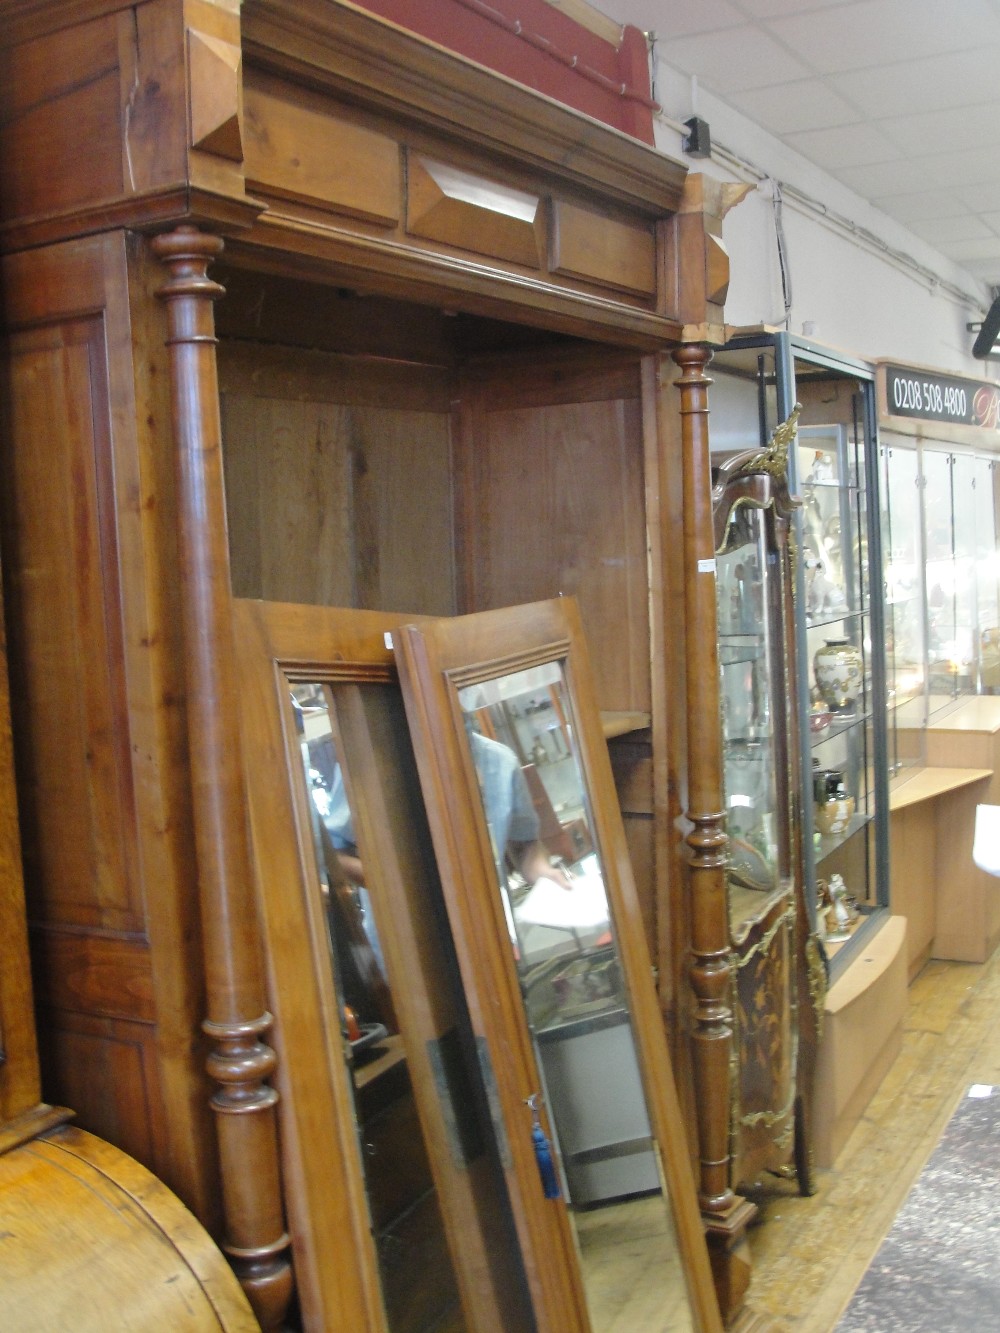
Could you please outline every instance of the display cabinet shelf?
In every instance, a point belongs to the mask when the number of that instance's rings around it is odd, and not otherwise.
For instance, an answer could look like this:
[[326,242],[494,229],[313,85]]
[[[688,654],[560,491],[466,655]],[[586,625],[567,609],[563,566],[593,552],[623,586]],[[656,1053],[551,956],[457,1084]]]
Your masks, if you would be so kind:
[[856,714],[849,718],[845,717],[834,717],[826,729],[820,734],[813,734],[811,745],[813,751],[833,740],[850,732],[861,724],[872,722],[874,714],[869,711]]
[[816,862],[818,866],[841,848],[863,829],[871,825],[874,817],[869,814],[853,814],[849,819],[847,827],[840,833],[827,835],[815,834]]

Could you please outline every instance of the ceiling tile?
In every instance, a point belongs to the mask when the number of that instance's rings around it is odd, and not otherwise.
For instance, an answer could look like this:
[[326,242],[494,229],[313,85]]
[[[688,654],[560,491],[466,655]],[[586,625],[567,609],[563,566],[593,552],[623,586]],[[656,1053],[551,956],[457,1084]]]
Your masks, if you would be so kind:
[[1000,100],[973,106],[966,106],[885,118],[877,122],[878,129],[907,154],[911,155],[930,152],[979,147],[988,148],[995,142],[1000,121]]
[[991,239],[1000,249],[1000,237],[980,218],[971,214],[961,216],[932,220],[910,222],[909,227],[914,233],[940,248],[944,245],[971,240]]
[[944,253],[957,261],[974,260],[1000,259],[1000,236],[996,236],[989,239],[967,240],[959,240],[949,243],[938,243],[936,247]]
[[940,0],[865,0],[812,13],[768,20],[766,28],[817,71],[832,72],[868,69],[945,53],[980,48],[1000,42],[1000,20],[985,0],[952,0],[944,14]]
[[617,22],[632,24],[647,32],[652,31],[661,40],[671,37],[716,31],[745,23],[747,17],[729,0],[669,0],[669,4],[661,0],[604,0],[599,7]]
[[929,182],[943,189],[977,184],[985,175],[994,180],[1000,173],[1000,145],[987,155],[976,149],[948,154],[937,154],[871,165],[848,167],[837,171],[838,177],[865,198],[902,193],[911,193],[927,188]]
[[758,19],[817,10],[825,7],[843,4],[845,0],[735,0],[738,5],[748,16]]
[[824,128],[786,135],[785,140],[790,146],[827,171],[834,173],[845,167],[887,162],[895,158],[897,153],[892,143],[871,126],[857,123],[852,125]]
[[995,98],[997,87],[998,54],[994,49],[986,48],[982,50],[945,53],[934,59],[919,59],[905,64],[891,65],[877,71],[854,72],[831,75],[828,83],[840,94],[853,102],[869,117],[880,118],[897,115],[904,109],[918,108],[925,111],[965,106]]
[[997,172],[977,184],[961,186],[955,192],[956,197],[967,208],[973,211],[984,213],[1000,210],[1000,182],[997,178]]
[[853,123],[858,119],[857,111],[844,99],[823,83],[812,78],[766,88],[752,89],[730,94],[726,100],[758,124],[776,134],[781,134]]
[[809,71],[761,29],[747,25],[721,33],[681,38],[665,44],[661,53],[663,59],[683,72],[696,74],[703,85],[725,96],[726,92],[766,86],[803,78]]
[[916,221],[947,218],[953,215],[958,204],[969,207],[954,190],[928,190],[882,197],[874,196],[871,201],[875,207],[909,226]]

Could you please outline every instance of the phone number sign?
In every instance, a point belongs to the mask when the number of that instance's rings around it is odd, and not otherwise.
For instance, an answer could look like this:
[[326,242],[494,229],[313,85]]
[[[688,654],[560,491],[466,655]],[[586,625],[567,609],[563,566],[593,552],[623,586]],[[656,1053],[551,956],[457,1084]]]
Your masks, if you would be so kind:
[[1000,431],[1000,384],[931,373],[907,366],[885,365],[886,408],[889,414],[908,418],[969,425]]

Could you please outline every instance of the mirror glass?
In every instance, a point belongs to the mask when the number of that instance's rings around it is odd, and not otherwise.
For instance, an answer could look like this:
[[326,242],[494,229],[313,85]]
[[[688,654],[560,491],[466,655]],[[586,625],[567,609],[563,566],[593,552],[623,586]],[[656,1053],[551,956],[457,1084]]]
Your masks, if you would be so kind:
[[[357,832],[351,777],[338,724],[338,691],[357,687],[303,683],[291,687],[316,852],[318,891],[322,898],[340,1012],[344,1058],[348,1062],[354,1095],[358,1140],[388,1328],[394,1333],[454,1333],[464,1329],[457,1283],[415,1100],[365,865],[371,864]],[[399,707],[398,692],[373,683],[364,687],[367,707]],[[345,1262],[344,1256],[329,1255],[330,1263]]]
[[592,1327],[595,1333],[633,1333],[637,1330],[677,1333],[694,1327],[671,1211],[664,1193],[658,1151],[651,1129],[613,923],[575,740],[572,713],[561,662],[554,662],[479,681],[459,689],[458,697],[493,852],[497,883],[540,1078],[539,1103],[544,1100],[556,1142],[536,1139],[540,1173],[551,1198],[557,1188],[573,1220]]

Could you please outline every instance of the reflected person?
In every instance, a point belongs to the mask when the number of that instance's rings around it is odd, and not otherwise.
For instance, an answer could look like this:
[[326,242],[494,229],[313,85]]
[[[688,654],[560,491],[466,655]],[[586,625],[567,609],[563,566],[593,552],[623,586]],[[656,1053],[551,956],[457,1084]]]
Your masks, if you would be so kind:
[[467,731],[473,759],[478,774],[485,812],[492,839],[499,880],[506,885],[505,863],[509,863],[530,886],[541,878],[547,878],[566,890],[572,889],[572,882],[566,872],[554,863],[539,837],[540,822],[517,756],[510,747],[479,732],[467,716]]

